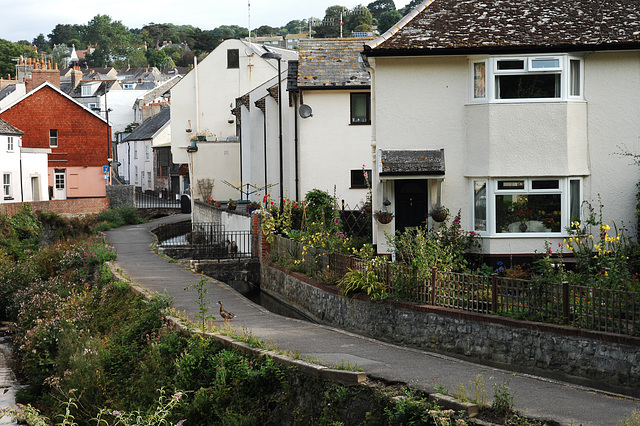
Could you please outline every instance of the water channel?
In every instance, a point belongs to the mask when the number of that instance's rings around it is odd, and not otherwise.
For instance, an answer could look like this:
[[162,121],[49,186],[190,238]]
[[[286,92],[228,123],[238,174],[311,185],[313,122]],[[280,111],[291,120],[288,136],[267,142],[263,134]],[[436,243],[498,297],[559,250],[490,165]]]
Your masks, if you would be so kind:
[[[0,322],[0,408],[15,407],[15,395],[19,386],[12,368],[12,352],[10,335],[8,331],[9,323]],[[16,425],[16,422],[5,416],[0,419],[0,425]]]

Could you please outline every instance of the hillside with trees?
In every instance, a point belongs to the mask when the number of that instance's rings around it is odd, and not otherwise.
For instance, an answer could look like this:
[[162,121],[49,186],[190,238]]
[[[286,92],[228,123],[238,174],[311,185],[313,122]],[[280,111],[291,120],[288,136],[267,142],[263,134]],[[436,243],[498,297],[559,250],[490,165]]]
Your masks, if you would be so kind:
[[[176,25],[169,23],[150,23],[141,28],[130,28],[109,16],[99,14],[86,24],[57,24],[48,35],[39,34],[31,42],[24,40],[16,42],[0,39],[0,75],[4,78],[15,75],[15,59],[21,56],[35,58],[43,55],[63,68],[72,46],[79,50],[89,50],[86,59],[87,66],[93,68],[112,66],[116,68],[154,66],[160,69],[177,66],[184,67],[191,65],[195,55],[201,60],[225,39],[249,37],[249,29],[236,25],[225,25],[209,30],[186,25]],[[311,30],[313,38],[350,37],[354,32],[383,33],[423,0],[412,0],[405,8],[397,9],[393,0],[376,0],[365,6],[361,5],[351,9],[338,5],[327,7],[323,19],[314,18],[294,20],[281,27],[261,26],[251,30],[251,36],[283,36],[290,34],[307,33]]]

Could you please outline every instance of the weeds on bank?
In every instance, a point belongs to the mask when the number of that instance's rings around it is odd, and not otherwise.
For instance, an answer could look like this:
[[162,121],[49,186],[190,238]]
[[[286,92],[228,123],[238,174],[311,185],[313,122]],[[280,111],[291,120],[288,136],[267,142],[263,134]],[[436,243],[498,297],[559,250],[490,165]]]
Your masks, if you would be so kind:
[[194,288],[197,292],[197,298],[195,304],[199,307],[199,312],[195,317],[199,322],[201,335],[205,333],[211,328],[211,324],[206,324],[211,321],[215,321],[215,316],[207,313],[211,310],[210,304],[214,303],[213,300],[209,301],[207,299],[208,290],[205,285],[210,279],[205,278],[203,273],[201,273],[201,278],[198,283],[187,286],[185,289],[186,292]]

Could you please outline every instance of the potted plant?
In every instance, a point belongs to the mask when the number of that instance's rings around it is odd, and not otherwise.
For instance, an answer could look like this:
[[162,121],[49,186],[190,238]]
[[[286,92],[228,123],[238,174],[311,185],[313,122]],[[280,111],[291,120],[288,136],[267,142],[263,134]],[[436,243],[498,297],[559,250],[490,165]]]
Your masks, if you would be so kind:
[[387,224],[391,222],[394,216],[393,213],[383,210],[379,210],[374,213],[374,216],[377,221],[382,224]]
[[234,200],[230,198],[227,203],[227,206],[228,210],[235,210],[237,206],[237,204]]
[[260,209],[261,205],[259,203],[255,202],[251,202],[247,204],[246,208],[247,212],[251,213],[252,211]]
[[440,223],[445,221],[448,217],[449,211],[446,207],[442,206],[437,206],[429,212],[429,216],[436,222]]

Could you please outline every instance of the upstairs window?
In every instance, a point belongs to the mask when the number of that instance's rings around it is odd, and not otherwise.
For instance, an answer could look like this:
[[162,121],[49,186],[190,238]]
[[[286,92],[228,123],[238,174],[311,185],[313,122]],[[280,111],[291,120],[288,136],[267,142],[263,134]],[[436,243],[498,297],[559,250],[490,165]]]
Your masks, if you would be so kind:
[[81,87],[81,96],[86,97],[92,96],[93,94],[92,85],[84,85],[82,86]]
[[11,178],[11,174],[9,173],[3,173],[3,195],[5,199],[10,199],[12,196]]
[[9,136],[8,139],[7,147],[7,151],[12,152],[14,151],[14,140],[12,136]]
[[521,101],[555,101],[572,99],[576,100],[582,98],[582,73],[583,62],[581,58],[576,58],[565,55],[550,56],[496,57],[471,62],[472,84],[471,98],[473,102],[512,102],[516,100]]
[[235,69],[239,68],[239,49],[228,49],[227,52],[227,68],[231,69]]
[[58,130],[56,129],[50,129],[49,134],[49,141],[50,147],[54,148],[58,147]]
[[361,92],[357,93],[350,93],[350,104],[351,118],[350,123],[355,125],[366,124],[371,124],[370,111],[370,92]]

